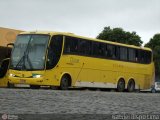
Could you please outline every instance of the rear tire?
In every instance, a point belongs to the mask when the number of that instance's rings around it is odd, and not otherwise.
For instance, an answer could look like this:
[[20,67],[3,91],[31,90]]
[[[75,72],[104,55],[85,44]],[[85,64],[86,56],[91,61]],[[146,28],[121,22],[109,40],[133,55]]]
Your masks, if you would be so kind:
[[61,80],[60,87],[61,90],[68,90],[69,86],[69,80],[70,82],[69,77],[65,76],[63,76]]
[[117,87],[117,91],[119,92],[123,92],[125,89],[125,83],[124,79],[120,79],[118,82]]
[[127,87],[127,91],[130,92],[134,92],[135,90],[135,83],[133,79],[132,79],[130,80],[129,81]]
[[156,93],[156,89],[154,88],[152,88],[151,91],[151,93]]

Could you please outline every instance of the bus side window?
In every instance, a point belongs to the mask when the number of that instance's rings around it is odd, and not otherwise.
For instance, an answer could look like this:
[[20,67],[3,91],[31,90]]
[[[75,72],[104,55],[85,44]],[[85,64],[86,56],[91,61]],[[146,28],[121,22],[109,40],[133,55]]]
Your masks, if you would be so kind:
[[105,46],[106,48],[105,44],[101,43],[99,45],[99,55],[102,57],[106,56],[105,55]]
[[92,50],[93,48],[92,52],[93,56],[97,56],[98,54],[98,44],[100,43],[96,42],[92,42]]
[[104,56],[105,48],[104,44],[96,42],[92,42],[93,46],[92,44],[93,52],[93,56],[104,57],[105,55]]
[[108,55],[107,44],[105,44],[104,49],[104,56],[107,57]]
[[137,49],[136,52],[136,58],[138,63],[144,63],[143,60],[144,57],[143,52],[142,50]]
[[126,47],[120,47],[120,60],[122,60],[127,61],[128,60],[127,49]]
[[148,64],[151,62],[151,52],[150,51],[142,50],[141,51],[141,63]]
[[118,46],[116,46],[115,51],[116,59],[119,60],[120,56],[120,47]]
[[151,62],[151,52],[149,51],[145,51],[145,63],[148,64]]
[[64,49],[64,53],[69,53],[76,54],[78,51],[78,39],[76,38],[71,37],[67,36],[65,38],[65,43],[64,47],[65,45]]
[[79,40],[79,44],[78,51],[79,49],[79,54],[86,55],[90,55],[91,53],[91,41],[80,39]]
[[144,65],[145,61],[145,51],[141,50],[138,50],[138,53],[139,63],[143,63]]
[[111,45],[107,45],[107,56],[108,58],[112,58],[112,46]]
[[131,48],[128,48],[128,55],[129,61],[136,62],[136,50]]
[[136,62],[140,63],[138,62],[140,62],[138,52],[138,51],[137,49],[135,54],[136,60]]
[[116,59],[116,46],[113,45],[109,45],[108,43],[107,48],[107,57],[112,59]]

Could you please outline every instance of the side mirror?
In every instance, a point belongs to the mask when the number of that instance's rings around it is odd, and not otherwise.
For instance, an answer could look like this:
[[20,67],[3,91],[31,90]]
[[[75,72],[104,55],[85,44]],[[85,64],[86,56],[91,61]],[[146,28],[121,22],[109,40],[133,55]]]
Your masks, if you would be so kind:
[[13,49],[8,46],[14,47],[14,43],[10,43],[8,44],[7,45],[8,50],[7,48],[6,58],[9,58],[11,53],[11,49]]
[[14,44],[15,43],[11,43],[7,44],[7,48],[9,46],[12,46],[13,48]]

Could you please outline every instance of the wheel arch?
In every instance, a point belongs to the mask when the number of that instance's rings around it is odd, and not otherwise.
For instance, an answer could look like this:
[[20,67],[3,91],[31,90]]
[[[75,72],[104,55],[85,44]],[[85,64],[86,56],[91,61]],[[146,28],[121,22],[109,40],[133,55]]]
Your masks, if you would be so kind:
[[136,86],[136,84],[135,79],[132,77],[128,79],[127,84],[128,86],[128,84],[132,79],[134,82]]
[[72,85],[72,78],[70,73],[66,72],[65,72],[61,74],[60,79],[60,83],[63,76],[64,78],[64,76],[68,78],[69,78],[69,87],[73,86]]
[[125,83],[125,87],[126,85],[126,81],[123,76],[119,76],[116,80],[116,87],[118,84],[119,80],[122,80],[123,79]]
[[[126,82],[124,78],[125,77],[119,77],[117,80],[116,88],[118,92],[124,92],[124,91],[126,88]],[[123,82],[122,83],[122,81],[123,81]]]

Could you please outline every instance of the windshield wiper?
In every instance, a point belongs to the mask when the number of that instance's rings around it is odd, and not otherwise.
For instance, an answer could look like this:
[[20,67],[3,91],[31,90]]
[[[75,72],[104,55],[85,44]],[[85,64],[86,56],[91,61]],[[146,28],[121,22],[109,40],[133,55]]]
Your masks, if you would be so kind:
[[28,58],[29,50],[25,49],[28,51],[24,52],[24,53],[20,60],[19,61],[16,65],[15,69],[19,69],[17,68],[18,66],[22,61],[23,59],[23,64],[21,69],[26,69],[25,62],[25,57],[26,59],[27,60],[29,64],[31,69],[33,68],[32,63],[30,61],[29,56]]
[[[15,69],[19,69],[17,68],[19,64],[20,64],[23,59],[24,62],[25,56],[25,51],[23,55],[21,58],[18,62],[15,67]],[[22,68],[21,67],[21,69],[22,69]]]

